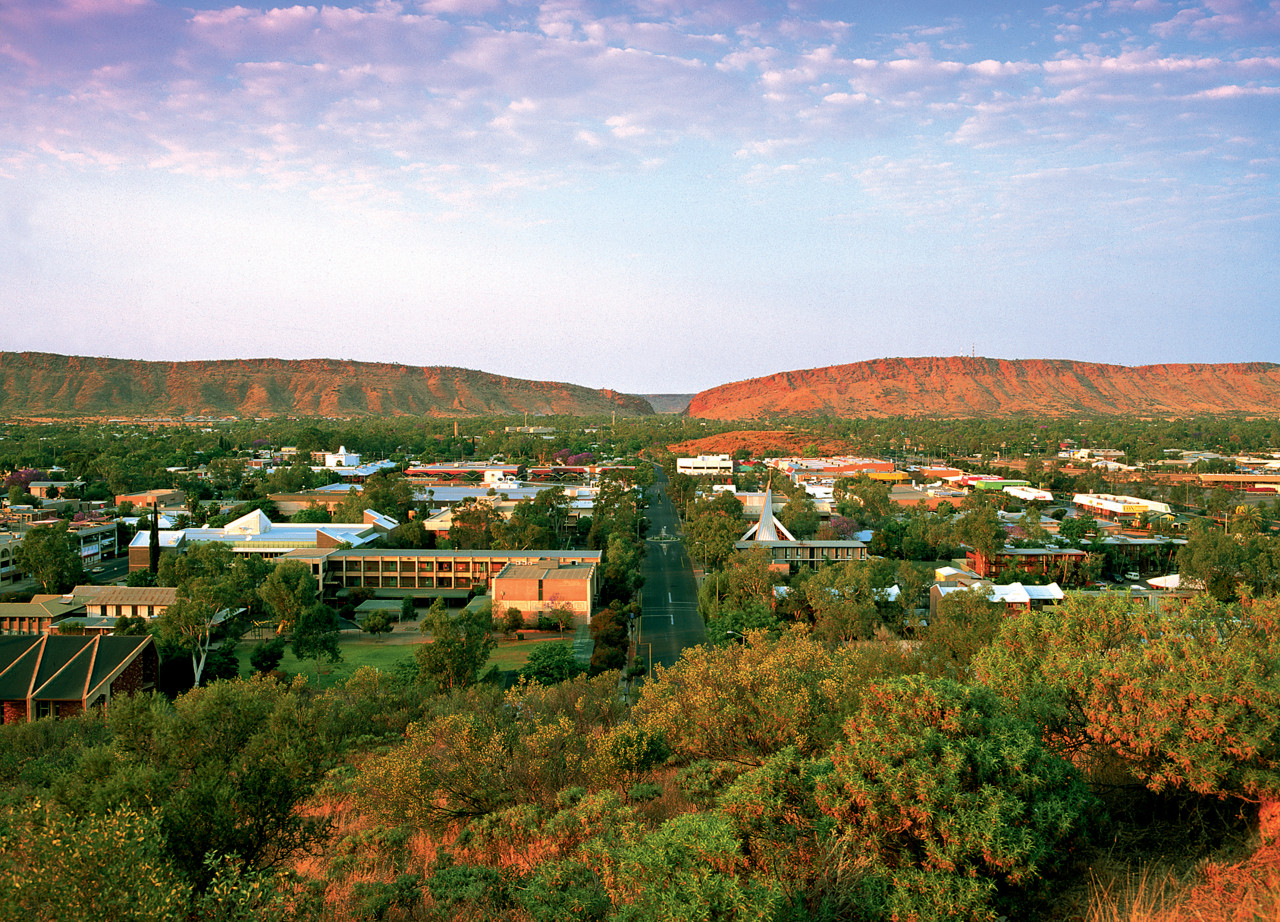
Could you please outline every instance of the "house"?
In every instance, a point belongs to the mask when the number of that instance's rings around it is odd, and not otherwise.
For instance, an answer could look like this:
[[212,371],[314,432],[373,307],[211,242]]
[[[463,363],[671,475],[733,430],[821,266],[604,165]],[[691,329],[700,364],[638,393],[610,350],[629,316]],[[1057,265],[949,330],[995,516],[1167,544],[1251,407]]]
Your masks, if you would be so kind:
[[970,549],[965,557],[968,568],[983,579],[994,578],[1010,568],[1023,572],[1044,575],[1057,573],[1065,575],[1085,561],[1087,555],[1084,551],[1072,548],[1018,548],[1004,547],[989,556]]
[[65,595],[37,594],[29,602],[17,603],[0,603],[0,635],[33,635],[55,633],[66,619],[80,617],[86,615],[89,598],[104,587],[80,586]]
[[134,493],[117,495],[115,501],[117,506],[125,502],[129,502],[135,507],[149,507],[153,509],[184,509],[186,504],[186,496],[184,491],[156,489]]
[[519,609],[526,619],[550,612],[556,608],[570,608],[574,613],[574,621],[580,624],[589,623],[593,612],[592,606],[597,592],[596,564],[590,563],[574,563],[551,559],[540,559],[532,562],[508,563],[491,580],[492,610],[495,616],[500,616],[512,607]]
[[11,533],[1,533],[0,538],[0,588],[10,586],[20,581],[23,575],[16,561],[17,550],[21,543],[21,537]]
[[115,619],[122,617],[140,617],[150,619],[161,616],[176,600],[176,589],[171,587],[134,587],[120,586],[86,587],[76,586],[72,594],[80,594],[83,589],[98,589],[95,593],[86,596],[86,614],[96,617]]
[[988,590],[992,601],[1003,604],[1010,613],[1021,610],[1038,610],[1059,604],[1064,599],[1064,592],[1056,582],[1045,585],[1026,585],[1019,583],[996,585],[983,581],[965,584],[959,582],[948,584],[937,584],[930,588],[930,618],[936,616],[938,605],[942,598],[954,592],[976,590],[980,591]]
[[121,637],[109,636],[68,636],[41,634],[32,637],[0,636],[0,723],[17,723],[47,717],[73,716],[94,707],[108,708],[113,696],[154,690],[158,676],[159,662],[154,640],[150,635]]

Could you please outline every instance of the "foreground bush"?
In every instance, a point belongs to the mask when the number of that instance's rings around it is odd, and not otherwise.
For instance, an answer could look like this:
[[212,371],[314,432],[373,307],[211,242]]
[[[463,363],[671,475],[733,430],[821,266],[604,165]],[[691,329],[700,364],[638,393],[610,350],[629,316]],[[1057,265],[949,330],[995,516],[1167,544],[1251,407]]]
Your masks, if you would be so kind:
[[1009,714],[1003,701],[984,689],[965,687],[947,679],[929,680],[913,676],[870,689],[858,714],[845,725],[846,740],[832,749],[830,773],[816,781],[818,809],[835,824],[830,834],[850,863],[861,868],[861,902],[880,918],[920,918],[993,919],[1037,893],[1044,879],[1072,860],[1074,851],[1085,839],[1095,803],[1073,766],[1043,748],[1034,727]]

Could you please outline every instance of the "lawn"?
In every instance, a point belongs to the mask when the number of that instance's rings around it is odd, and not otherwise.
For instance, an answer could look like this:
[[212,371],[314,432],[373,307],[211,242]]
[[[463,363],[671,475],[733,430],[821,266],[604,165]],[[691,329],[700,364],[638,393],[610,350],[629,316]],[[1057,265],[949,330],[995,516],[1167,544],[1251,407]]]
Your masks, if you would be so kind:
[[[422,642],[414,625],[407,625],[391,634],[375,637],[363,634],[344,633],[340,642],[342,661],[334,664],[320,663],[317,683],[317,665],[313,660],[300,661],[287,648],[279,667],[290,675],[303,674],[311,685],[322,689],[343,683],[359,668],[366,666],[385,671],[391,669],[399,662],[412,656],[417,645]],[[489,661],[489,666],[497,666],[502,672],[514,672],[525,665],[529,652],[535,643],[560,640],[572,640],[572,635],[543,634],[536,632],[526,632],[523,642],[499,638]],[[236,650],[242,676],[251,674],[249,653],[257,641],[245,640]]]

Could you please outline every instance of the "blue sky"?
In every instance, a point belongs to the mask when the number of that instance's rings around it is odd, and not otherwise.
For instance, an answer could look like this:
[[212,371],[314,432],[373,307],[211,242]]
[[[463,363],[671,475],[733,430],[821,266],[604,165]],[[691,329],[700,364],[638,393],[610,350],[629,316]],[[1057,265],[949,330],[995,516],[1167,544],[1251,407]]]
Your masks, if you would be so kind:
[[772,372],[892,356],[970,354],[1135,364],[1280,360],[1280,2],[1117,0],[1048,6],[997,3],[529,2],[409,0],[284,7],[148,0],[0,0],[0,313],[6,318],[0,348],[166,360],[274,356],[442,364],[640,392],[683,392]]

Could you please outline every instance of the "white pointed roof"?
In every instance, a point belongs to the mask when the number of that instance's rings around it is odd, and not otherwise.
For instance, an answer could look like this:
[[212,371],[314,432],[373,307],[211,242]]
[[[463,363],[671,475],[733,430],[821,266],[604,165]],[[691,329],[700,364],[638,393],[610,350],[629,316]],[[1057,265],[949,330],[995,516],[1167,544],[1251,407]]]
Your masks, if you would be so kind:
[[271,530],[272,524],[267,516],[259,509],[250,512],[243,516],[228,523],[224,528],[224,533],[246,535],[262,534]]
[[760,520],[747,531],[741,540],[752,540],[769,542],[788,541],[796,541],[794,537],[773,514],[772,507],[771,484],[766,489],[763,502]]

